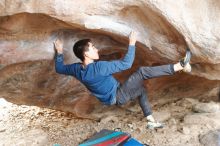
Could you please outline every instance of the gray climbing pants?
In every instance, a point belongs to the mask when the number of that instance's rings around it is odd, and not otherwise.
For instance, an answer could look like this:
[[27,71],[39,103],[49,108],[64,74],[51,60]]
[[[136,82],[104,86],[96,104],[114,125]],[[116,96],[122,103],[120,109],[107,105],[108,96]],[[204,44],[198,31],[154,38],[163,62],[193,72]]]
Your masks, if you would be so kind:
[[169,75],[173,75],[175,71],[174,70],[174,65],[172,64],[168,64],[170,65],[166,65],[151,67],[141,67],[128,78],[124,83],[120,84],[117,90],[116,99],[116,105],[122,105],[127,103],[127,102],[136,98],[138,98],[139,102],[139,104],[143,112],[145,117],[152,114],[151,108],[148,100],[147,93],[146,89],[144,88],[143,83],[144,80],[159,77]]

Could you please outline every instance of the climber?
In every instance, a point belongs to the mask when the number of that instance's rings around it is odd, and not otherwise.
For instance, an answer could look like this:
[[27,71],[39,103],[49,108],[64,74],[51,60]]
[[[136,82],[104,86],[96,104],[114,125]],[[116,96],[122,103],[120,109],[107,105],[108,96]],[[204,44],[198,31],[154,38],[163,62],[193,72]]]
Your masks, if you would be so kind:
[[191,54],[189,50],[186,51],[185,57],[181,59],[178,63],[152,67],[141,67],[136,71],[123,83],[118,82],[112,75],[113,74],[131,68],[132,64],[134,60],[135,54],[136,32],[132,31],[129,36],[129,43],[128,50],[124,57],[120,60],[106,61],[98,61],[99,57],[98,50],[92,43],[90,39],[86,39],[80,40],[75,43],[73,47],[73,51],[76,57],[77,57],[83,62],[66,65],[63,64],[64,57],[63,54],[63,44],[58,38],[54,43],[55,48],[56,52],[55,59],[55,68],[57,73],[62,74],[73,76],[86,86],[87,89],[101,102],[106,105],[123,105],[134,98],[138,97],[139,103],[142,110],[146,119],[147,124],[147,128],[162,128],[164,125],[161,123],[156,121],[152,115],[151,108],[149,104],[146,90],[143,85],[144,80],[167,75],[172,75],[176,72],[182,70],[186,72],[191,72],[191,67],[190,63]]

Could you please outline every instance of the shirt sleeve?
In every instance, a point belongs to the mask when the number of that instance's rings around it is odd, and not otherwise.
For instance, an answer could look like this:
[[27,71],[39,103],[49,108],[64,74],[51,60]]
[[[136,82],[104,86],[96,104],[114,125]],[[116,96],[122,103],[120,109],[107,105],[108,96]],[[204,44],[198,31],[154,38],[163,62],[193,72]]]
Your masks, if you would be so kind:
[[63,62],[64,59],[63,54],[56,54],[55,57],[55,68],[56,72],[60,74],[71,75],[75,76],[76,72],[75,74],[75,68],[76,64],[74,64],[64,65]]
[[135,54],[135,46],[131,45],[128,48],[128,50],[126,54],[123,59],[119,60],[107,61],[99,61],[98,64],[98,69],[101,75],[108,75],[118,72],[131,68],[132,65],[134,60]]

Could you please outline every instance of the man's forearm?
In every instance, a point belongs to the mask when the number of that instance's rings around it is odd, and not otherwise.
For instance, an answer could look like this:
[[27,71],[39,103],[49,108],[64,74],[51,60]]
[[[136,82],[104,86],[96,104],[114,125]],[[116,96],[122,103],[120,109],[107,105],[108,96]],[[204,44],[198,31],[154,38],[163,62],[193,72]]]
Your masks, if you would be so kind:
[[129,45],[128,50],[124,58],[123,59],[124,64],[125,64],[130,68],[132,65],[134,60],[135,54],[135,49],[136,37],[136,33],[133,31],[132,31],[129,36]]
[[63,54],[61,53],[56,52],[55,57],[55,69],[57,73],[62,73],[63,59]]
[[55,68],[57,73],[61,74],[70,75],[74,75],[73,69],[72,69],[74,64],[69,64],[65,65],[64,62],[64,56],[65,55],[61,54],[58,53],[55,58]]
[[57,53],[55,58],[55,62],[63,62],[63,54],[61,54]]
[[132,65],[134,60],[135,54],[135,46],[133,45],[129,45],[128,48],[128,50],[126,54],[122,60],[123,64],[127,66],[127,68],[130,68]]

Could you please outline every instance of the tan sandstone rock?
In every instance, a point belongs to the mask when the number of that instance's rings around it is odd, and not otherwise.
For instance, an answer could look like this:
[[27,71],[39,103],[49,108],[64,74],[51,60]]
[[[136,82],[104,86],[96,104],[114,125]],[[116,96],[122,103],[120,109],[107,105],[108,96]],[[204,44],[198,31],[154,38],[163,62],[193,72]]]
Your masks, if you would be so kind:
[[157,98],[178,97],[217,98],[220,77],[219,73],[220,69],[220,4],[218,0],[208,1],[187,1],[181,0],[177,1],[167,0],[163,1],[157,0],[117,0],[113,1],[105,0],[97,0],[93,1],[89,0],[80,1],[74,0],[57,1],[51,0],[44,1],[36,0],[23,1],[17,0],[4,0],[0,2],[0,96],[11,102],[19,104],[36,105],[42,107],[46,107],[73,113],[78,116],[85,117],[89,113],[102,106],[90,94],[83,85],[71,77],[55,74],[53,58],[54,54],[53,41],[58,37],[64,41],[64,47],[65,63],[71,63],[79,61],[72,52],[72,45],[78,40],[84,38],[92,38],[92,40],[106,60],[113,59],[120,59],[126,51],[128,40],[127,36],[132,29],[138,32],[136,56],[132,69],[116,75],[119,80],[124,81],[137,67],[145,65],[158,65],[170,63],[176,63],[184,54],[186,46],[188,45],[193,54],[192,61],[192,73],[188,75],[181,73],[174,76],[150,80],[146,84],[149,90],[149,96]]

